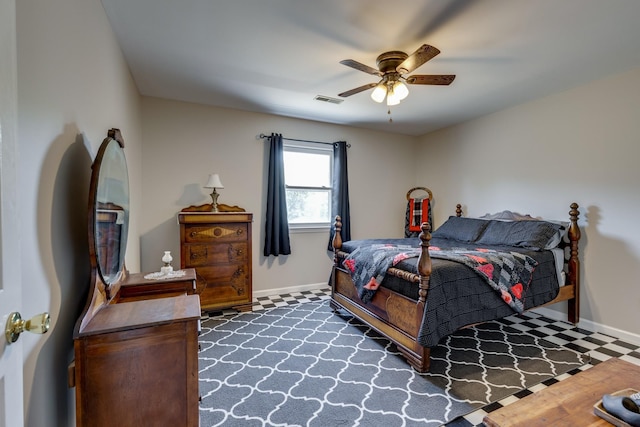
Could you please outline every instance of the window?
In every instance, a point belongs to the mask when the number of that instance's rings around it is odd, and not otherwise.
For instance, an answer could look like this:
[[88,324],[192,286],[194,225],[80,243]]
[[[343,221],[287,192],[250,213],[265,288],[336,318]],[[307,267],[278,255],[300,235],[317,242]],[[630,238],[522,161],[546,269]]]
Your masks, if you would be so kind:
[[284,142],[284,164],[288,221],[291,229],[328,228],[330,224],[332,192],[331,186],[332,178],[332,169],[333,150],[331,145],[296,142]]

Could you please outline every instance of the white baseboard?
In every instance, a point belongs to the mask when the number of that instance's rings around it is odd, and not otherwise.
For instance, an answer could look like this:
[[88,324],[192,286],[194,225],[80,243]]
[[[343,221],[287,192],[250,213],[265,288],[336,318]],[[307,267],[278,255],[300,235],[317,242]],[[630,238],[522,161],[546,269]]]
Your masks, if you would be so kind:
[[254,298],[261,297],[276,295],[284,294],[293,292],[297,292],[322,289],[328,287],[328,285],[325,281],[324,283],[320,283],[294,286],[274,289],[264,290],[259,291],[253,290],[252,294]]
[[[640,335],[638,334],[612,327],[585,319],[579,319],[578,327],[586,330],[600,333],[614,337],[631,344],[638,345],[640,346]],[[551,319],[559,321],[567,321],[566,314],[562,312],[550,309],[545,307],[541,307],[531,311],[533,311]]]

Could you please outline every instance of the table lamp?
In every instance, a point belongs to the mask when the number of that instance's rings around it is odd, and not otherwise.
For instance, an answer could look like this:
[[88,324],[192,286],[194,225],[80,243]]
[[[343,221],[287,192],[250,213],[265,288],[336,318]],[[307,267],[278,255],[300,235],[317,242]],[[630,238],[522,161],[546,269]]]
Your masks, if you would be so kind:
[[212,193],[210,195],[212,199],[212,212],[218,212],[218,205],[217,201],[219,194],[215,189],[220,189],[224,188],[221,182],[220,178],[218,174],[210,174],[207,182],[203,188],[208,188],[212,189]]

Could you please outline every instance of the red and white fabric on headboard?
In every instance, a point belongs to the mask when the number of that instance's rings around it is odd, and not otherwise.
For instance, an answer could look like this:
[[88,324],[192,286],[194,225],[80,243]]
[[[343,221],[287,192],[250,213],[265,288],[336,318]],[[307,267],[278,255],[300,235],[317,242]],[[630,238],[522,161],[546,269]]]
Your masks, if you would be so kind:
[[[427,187],[415,187],[407,192],[407,204],[405,220],[405,237],[417,237],[421,231],[421,223],[426,222],[433,223],[433,215],[431,209],[431,204],[433,200],[432,192]],[[411,194],[415,191],[420,191],[422,197],[411,197]]]
[[409,214],[410,222],[408,228],[410,232],[421,232],[421,223],[429,221],[430,202],[430,198],[419,199],[421,198],[411,198],[409,201],[410,216]]

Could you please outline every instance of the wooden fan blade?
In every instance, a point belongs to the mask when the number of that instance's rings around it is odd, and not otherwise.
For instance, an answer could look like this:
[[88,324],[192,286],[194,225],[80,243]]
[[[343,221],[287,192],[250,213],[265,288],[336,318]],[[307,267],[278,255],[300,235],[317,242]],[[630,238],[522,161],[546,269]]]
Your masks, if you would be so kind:
[[411,72],[440,53],[440,50],[432,46],[424,44],[405,59],[401,64],[396,67],[396,71],[401,74],[405,74]]
[[338,95],[338,96],[343,97],[347,97],[361,92],[374,87],[379,83],[370,83],[365,85],[364,85],[339,94]]
[[348,60],[343,60],[339,62],[342,64],[351,67],[357,70],[365,72],[369,74],[380,76],[382,76],[382,74],[379,70],[356,61],[355,60],[347,59]]
[[456,76],[454,75],[414,75],[406,78],[406,82],[409,84],[434,85],[447,85],[451,84],[454,80]]

